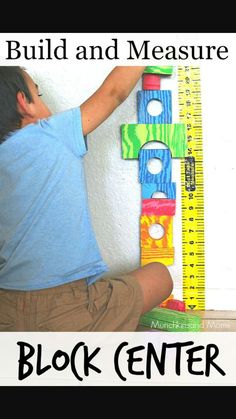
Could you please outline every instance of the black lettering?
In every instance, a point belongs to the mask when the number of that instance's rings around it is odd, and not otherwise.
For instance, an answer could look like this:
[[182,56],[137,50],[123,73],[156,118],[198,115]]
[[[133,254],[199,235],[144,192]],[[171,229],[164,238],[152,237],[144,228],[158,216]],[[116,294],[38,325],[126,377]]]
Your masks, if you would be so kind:
[[135,358],[133,353],[144,349],[146,348],[143,346],[139,346],[132,348],[128,350],[127,351],[128,356],[129,354],[128,361],[128,370],[130,374],[137,375],[144,375],[144,371],[137,371],[133,370],[133,366],[134,362],[139,362],[143,360],[143,358]]
[[83,342],[78,342],[80,343],[76,344],[71,353],[71,368],[72,372],[76,378],[80,381],[83,381],[83,378],[79,376],[79,374],[77,372],[75,365],[75,358],[77,351],[80,347],[85,345],[85,343]]
[[[201,46],[192,46],[190,47],[192,52],[192,57],[194,60],[203,59],[203,50],[202,52],[203,47]],[[197,56],[197,52],[198,50],[198,54]]]
[[[141,53],[143,53],[143,57],[142,55],[141,59],[148,59],[148,44],[151,41],[144,40],[139,52],[137,49],[134,41],[126,41],[129,43],[130,47],[130,54],[128,58],[126,59],[135,59],[140,57]],[[134,58],[132,55],[134,51]],[[141,51],[144,50],[143,52]]]
[[228,48],[225,46],[220,46],[219,48],[218,46],[216,53],[217,53],[217,57],[222,60],[224,60],[228,58],[228,55],[225,57],[220,56],[223,54],[227,54],[228,52]]
[[[164,55],[163,54],[163,47],[162,47],[158,45],[159,46],[154,47],[152,52],[153,58],[158,59],[163,59]],[[157,54],[158,54],[161,53],[162,55],[158,57],[157,58]]]
[[128,342],[122,342],[117,348],[115,352],[114,359],[114,364],[115,370],[117,374],[121,380],[126,381],[126,379],[121,373],[119,365],[119,359],[120,353],[124,346],[128,345]]
[[86,47],[82,45],[81,45],[77,47],[76,51],[78,51],[78,53],[76,55],[76,59],[81,60],[81,59],[88,60],[87,56],[86,53],[87,55]]
[[161,375],[164,375],[165,373],[165,364],[166,350],[166,346],[164,343],[162,346],[162,350],[160,359],[158,358],[155,350],[152,343],[148,343],[147,361],[146,370],[147,378],[150,379],[151,377],[151,367],[152,359],[153,359],[158,370]]
[[[19,50],[20,44],[18,41],[14,41],[14,40],[9,41],[7,40],[6,42],[8,47],[7,51],[7,55],[6,59],[17,59],[21,57],[21,54]],[[12,54],[14,51],[16,54],[14,57]]]
[[42,345],[40,344],[38,345],[37,346],[38,349],[37,358],[36,371],[37,375],[41,375],[42,374],[51,368],[51,366],[50,365],[46,365],[46,366],[42,368],[41,366],[42,352]]
[[[90,46],[91,51],[91,55],[90,59],[103,59],[102,54],[102,47],[100,46]],[[98,52],[98,57],[95,57],[95,52],[97,48]]]
[[171,344],[163,344],[166,345],[166,348],[176,348],[176,358],[175,369],[176,375],[180,375],[181,373],[181,348],[187,346],[192,345],[195,343],[192,341],[189,341],[185,342],[178,342]]
[[[114,45],[108,46],[105,50],[105,54],[107,58],[111,60],[114,59],[118,59],[118,49],[117,38],[112,38],[113,42],[114,40]],[[111,56],[112,52],[114,53],[114,56]]]
[[[40,56],[39,54],[39,59],[44,59],[43,52],[43,46],[41,45],[39,45],[39,52]],[[48,45],[48,54],[50,54],[49,42]],[[41,39],[38,41],[41,43],[43,43],[43,40]],[[51,60],[51,57],[50,58]]]
[[[64,59],[68,59],[66,55],[66,39],[61,37],[62,45],[57,46],[53,51],[52,48],[52,41],[49,37],[45,39],[39,39],[39,45],[22,45],[22,47],[18,41],[6,41],[8,46],[8,54],[6,59],[17,59],[23,56],[27,60],[36,59],[41,60],[45,59],[50,60],[54,57],[59,60]],[[21,47],[21,52],[20,50]]]
[[202,375],[205,373],[202,371],[194,371],[192,367],[194,362],[198,362],[202,361],[202,358],[194,358],[193,356],[196,351],[200,351],[200,350],[204,349],[204,346],[198,346],[194,348],[192,348],[186,351],[187,355],[188,354],[187,364],[188,362],[188,371],[190,374],[197,375]]
[[176,56],[176,50],[174,46],[167,46],[166,51],[168,51],[165,56],[166,59],[175,59],[175,61],[177,57]]
[[211,50],[213,49],[214,50],[217,48],[214,46],[206,46],[207,51],[207,55],[206,59],[213,59],[211,55]]
[[[54,369],[60,371],[65,369],[69,364],[70,360],[69,356],[66,352],[59,350],[57,350],[53,356],[52,361],[52,365]],[[60,367],[57,363],[57,359],[63,357],[64,357],[64,361]]]
[[[62,41],[62,45],[57,46],[54,51],[54,55],[56,59],[60,60],[64,59],[68,59],[68,57],[66,55],[66,39],[64,38],[59,39]],[[48,56],[47,59],[51,59],[50,52],[48,52]],[[61,51],[61,56],[59,56],[59,54]],[[49,50],[49,45],[48,48]],[[48,40],[49,42],[49,39]]]
[[[184,60],[188,58],[188,47],[186,46],[180,46],[179,49],[179,57],[178,57],[179,59]],[[184,56],[184,57],[180,55],[181,54],[185,55]]]
[[[27,361],[30,358],[34,355],[35,351],[34,347],[26,342],[20,341],[16,343],[18,344],[20,348],[20,353],[18,362],[19,364],[18,375],[18,379],[21,380],[22,380],[28,377],[33,372],[33,368],[32,364]],[[29,350],[28,354],[25,354],[25,350],[26,346]],[[28,366],[26,367],[28,368],[26,372],[24,372],[24,366]]]
[[[213,344],[208,344],[206,348],[206,366],[205,375],[208,377],[210,374],[210,366],[212,365],[221,375],[225,376],[227,374],[212,360],[214,359],[218,356],[219,352],[219,349],[217,345]],[[214,349],[214,352],[211,356],[211,349]]]
[[89,356],[88,352],[88,348],[85,344],[84,351],[84,368],[85,376],[88,376],[89,374],[89,369],[92,369],[98,373],[101,373],[101,370],[94,365],[90,363],[91,359],[95,357],[100,350],[101,348],[98,347],[94,350],[90,356]]
[[[27,60],[34,59],[38,58],[36,56],[35,50],[35,46],[22,46],[24,53],[24,58]],[[31,49],[31,54],[30,52]]]

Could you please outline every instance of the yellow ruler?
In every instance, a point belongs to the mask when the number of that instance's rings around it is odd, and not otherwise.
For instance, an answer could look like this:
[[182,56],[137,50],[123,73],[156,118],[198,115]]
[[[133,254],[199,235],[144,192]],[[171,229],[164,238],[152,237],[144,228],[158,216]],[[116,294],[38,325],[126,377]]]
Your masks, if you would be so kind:
[[205,264],[204,241],[204,189],[203,166],[202,118],[201,107],[201,97],[200,68],[192,66],[180,66],[178,69],[178,92],[180,121],[186,124],[187,131],[188,156],[181,161],[182,214],[182,250],[183,272],[183,300],[185,301],[187,309],[198,310],[205,310]]

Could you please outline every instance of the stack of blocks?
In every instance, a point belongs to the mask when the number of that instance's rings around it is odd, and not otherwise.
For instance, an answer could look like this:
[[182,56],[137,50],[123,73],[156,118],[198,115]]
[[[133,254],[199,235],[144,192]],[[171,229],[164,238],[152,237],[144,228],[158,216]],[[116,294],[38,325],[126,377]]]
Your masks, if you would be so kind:
[[[172,182],[172,158],[184,158],[187,154],[187,140],[185,124],[172,124],[172,92],[168,90],[160,90],[161,76],[172,75],[173,67],[167,67],[147,67],[143,79],[143,90],[138,92],[138,124],[122,124],[122,158],[127,159],[139,159],[139,180],[142,192],[142,207],[140,223],[141,241],[141,265],[143,266],[152,262],[160,262],[166,265],[174,264],[173,229],[173,218],[176,208],[176,184]],[[201,320],[199,316],[185,313],[185,306],[184,302],[169,298],[162,306],[155,308],[141,316],[140,321],[141,325],[168,331],[181,331],[198,332],[201,327]],[[153,116],[148,113],[148,103],[154,99],[162,103],[163,110],[158,116]],[[152,174],[148,169],[148,162],[152,159],[160,159],[162,164],[162,170],[156,174]],[[166,145],[166,149],[142,149],[145,143],[159,141]],[[151,236],[151,228],[154,224],[162,227],[163,235],[157,239]],[[164,193],[167,198],[153,197],[156,193]]]
[[[186,128],[185,124],[172,124],[172,92],[168,90],[160,90],[161,75],[167,76],[172,74],[173,67],[167,66],[165,67],[146,67],[143,77],[143,90],[138,91],[138,124],[123,124],[121,128],[122,130],[122,157],[125,159],[139,159],[139,182],[141,183],[142,197],[142,209],[140,222],[141,250],[141,265],[143,266],[152,262],[160,262],[166,265],[174,264],[173,230],[173,216],[175,215],[176,203],[176,184],[172,182],[172,158],[184,158],[187,154],[187,147]],[[147,109],[150,101],[156,100],[161,102],[163,109],[159,115],[155,116],[150,115]],[[152,174],[148,169],[148,163],[152,159],[160,159],[162,164],[162,169],[158,174]],[[164,149],[142,149],[143,145],[153,141],[159,141],[168,146]],[[150,235],[152,225],[160,225],[164,234],[157,240]],[[166,198],[155,198],[152,196],[158,192],[165,193]]]

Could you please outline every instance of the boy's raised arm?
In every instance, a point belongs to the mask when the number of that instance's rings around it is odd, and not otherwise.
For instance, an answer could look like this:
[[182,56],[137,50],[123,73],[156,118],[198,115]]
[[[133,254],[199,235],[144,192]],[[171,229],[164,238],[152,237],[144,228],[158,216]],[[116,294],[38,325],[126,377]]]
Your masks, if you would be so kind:
[[106,78],[98,90],[81,105],[82,124],[84,136],[85,135],[92,131],[102,123],[127,97],[134,87],[141,76],[146,66],[119,66],[114,68]]

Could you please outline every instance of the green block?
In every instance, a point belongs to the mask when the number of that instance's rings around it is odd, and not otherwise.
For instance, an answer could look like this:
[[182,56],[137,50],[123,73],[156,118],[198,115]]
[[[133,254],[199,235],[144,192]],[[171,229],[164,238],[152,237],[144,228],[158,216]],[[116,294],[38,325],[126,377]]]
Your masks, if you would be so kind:
[[184,158],[187,154],[187,144],[186,125],[181,123],[177,124],[125,124],[121,125],[122,137],[122,159],[138,159],[139,151],[142,146],[146,143],[152,141],[160,141],[167,145],[171,152],[173,158]]
[[147,66],[144,71],[144,73],[148,73],[164,75],[172,75],[173,71],[173,66]]
[[154,308],[149,312],[142,315],[138,324],[152,328],[163,330],[171,332],[196,332],[200,331],[201,325],[201,317],[197,315],[194,315],[179,311],[162,308]]

